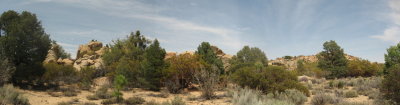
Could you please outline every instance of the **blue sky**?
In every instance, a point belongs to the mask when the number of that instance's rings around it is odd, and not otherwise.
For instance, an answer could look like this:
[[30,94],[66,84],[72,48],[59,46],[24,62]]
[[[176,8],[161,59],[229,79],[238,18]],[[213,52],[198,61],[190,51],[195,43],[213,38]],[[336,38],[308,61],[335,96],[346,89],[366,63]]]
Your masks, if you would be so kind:
[[387,48],[400,42],[400,0],[130,0],[0,0],[0,12],[11,10],[22,11],[26,10],[35,13],[42,22],[46,32],[74,56],[79,45],[84,44],[93,39],[108,43],[119,38],[124,38],[132,31],[140,30],[142,34],[151,39],[157,38],[163,47],[168,51],[181,52],[189,50],[195,50],[203,40],[219,47],[229,54],[234,54],[245,45],[261,48],[267,55],[270,60],[287,55],[312,55],[322,51],[322,45],[325,41],[334,40],[349,54],[373,61],[384,62],[384,54]]

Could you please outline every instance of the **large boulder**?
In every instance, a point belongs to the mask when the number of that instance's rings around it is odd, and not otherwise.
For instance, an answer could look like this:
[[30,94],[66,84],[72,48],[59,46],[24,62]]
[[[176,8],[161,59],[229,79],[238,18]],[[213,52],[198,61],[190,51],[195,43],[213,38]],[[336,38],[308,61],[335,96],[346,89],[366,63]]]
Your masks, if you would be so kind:
[[79,50],[78,48],[76,60],[73,65],[78,71],[82,69],[83,68],[89,67],[97,69],[102,69],[104,68],[102,58],[101,58],[104,53],[107,49],[108,48],[104,47],[102,43],[97,41],[90,41],[88,44],[80,45]]
[[53,63],[57,62],[58,58],[54,50],[55,46],[56,45],[52,45],[48,52],[48,54],[47,54],[45,59],[43,63],[52,63],[53,61]]

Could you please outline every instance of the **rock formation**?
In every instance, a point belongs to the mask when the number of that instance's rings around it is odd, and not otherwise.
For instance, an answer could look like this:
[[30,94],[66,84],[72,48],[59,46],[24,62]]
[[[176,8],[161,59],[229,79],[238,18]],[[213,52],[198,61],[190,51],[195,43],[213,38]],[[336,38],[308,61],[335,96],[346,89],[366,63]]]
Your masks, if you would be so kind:
[[[278,58],[274,60],[270,60],[269,63],[269,65],[273,65],[282,66],[286,67],[288,70],[295,70],[297,67],[297,61],[300,60],[304,60],[302,61],[310,63],[315,62],[319,61],[318,60],[317,56],[315,55],[305,56],[301,55],[299,56],[295,56],[290,59],[285,59],[284,57]],[[349,60],[353,60],[360,59],[360,58],[346,54],[345,53],[345,57]]]
[[55,51],[58,45],[54,44],[53,43],[50,49],[49,48],[48,54],[47,54],[45,59],[43,63],[56,63],[64,65],[72,65],[74,61],[72,59],[68,58],[63,59],[63,58],[58,57]]
[[96,41],[92,41],[87,44],[83,45],[80,45],[77,54],[76,59],[73,65],[78,71],[86,67],[92,67],[96,69],[102,69],[104,66],[103,60],[101,58],[104,52],[107,48],[103,46],[104,45],[100,42]]

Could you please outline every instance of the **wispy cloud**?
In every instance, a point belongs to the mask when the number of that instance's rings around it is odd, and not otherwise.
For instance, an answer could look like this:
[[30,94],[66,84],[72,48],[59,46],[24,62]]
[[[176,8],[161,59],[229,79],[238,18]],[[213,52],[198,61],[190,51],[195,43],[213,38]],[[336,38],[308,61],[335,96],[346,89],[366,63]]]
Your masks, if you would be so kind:
[[[168,8],[164,8],[150,4],[147,4],[139,1],[133,0],[31,0],[30,4],[31,3],[40,2],[55,2],[73,5],[94,10],[98,12],[106,14],[111,16],[115,16],[127,18],[138,19],[149,21],[149,22],[158,26],[162,26],[164,29],[171,30],[172,34],[186,36],[186,35],[176,32],[181,32],[183,31],[195,33],[202,32],[217,38],[215,39],[221,39],[218,44],[235,49],[239,49],[241,47],[246,43],[239,38],[239,34],[242,32],[232,29],[212,26],[201,24],[201,25],[194,22],[189,21],[180,19],[173,17],[160,15],[159,13],[168,10]],[[90,31],[88,32],[81,32],[72,33],[70,34],[82,35],[86,35],[94,32]],[[205,36],[192,35],[193,39],[198,39],[195,37],[207,37]]]
[[381,35],[375,35],[370,37],[373,38],[374,38],[394,43],[398,43],[400,40],[400,1],[398,0],[389,0],[388,3],[389,8],[390,6],[391,12],[388,14],[389,20],[392,24],[393,23],[390,27],[385,29],[383,34]]

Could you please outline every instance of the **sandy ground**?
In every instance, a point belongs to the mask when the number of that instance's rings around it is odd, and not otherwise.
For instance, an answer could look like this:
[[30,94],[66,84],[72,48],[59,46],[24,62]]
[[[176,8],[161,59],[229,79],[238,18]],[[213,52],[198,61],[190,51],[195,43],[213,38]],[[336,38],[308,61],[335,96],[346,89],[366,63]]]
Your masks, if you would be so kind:
[[[146,102],[153,101],[160,103],[174,99],[174,97],[178,96],[183,98],[182,99],[188,104],[186,105],[231,105],[230,101],[231,99],[227,97],[221,97],[217,99],[210,100],[206,100],[198,99],[194,101],[192,101],[188,100],[188,97],[199,97],[201,93],[198,91],[192,91],[188,93],[184,94],[170,94],[167,98],[157,97],[152,95],[156,94],[160,94],[160,92],[147,91],[142,89],[134,89],[131,91],[124,91],[122,96],[126,99],[133,96],[145,98]],[[93,102],[100,105],[102,100],[87,100],[87,98],[86,97],[93,94],[93,92],[85,91],[81,91],[77,96],[69,97],[62,96],[60,97],[54,97],[43,91],[42,91],[41,91],[19,90],[28,98],[30,103],[33,105],[56,105],[60,102],[65,102],[70,101],[73,99],[78,99],[81,103],[88,102]],[[223,91],[219,91],[215,94],[219,95],[223,95],[224,93]]]

